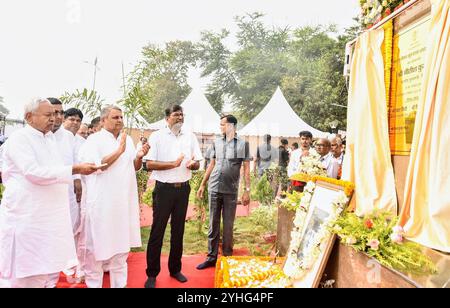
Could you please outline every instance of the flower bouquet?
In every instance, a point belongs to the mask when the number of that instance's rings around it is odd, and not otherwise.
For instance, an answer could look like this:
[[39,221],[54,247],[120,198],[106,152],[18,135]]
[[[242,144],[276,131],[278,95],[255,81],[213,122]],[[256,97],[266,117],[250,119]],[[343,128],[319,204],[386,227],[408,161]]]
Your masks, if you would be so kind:
[[353,213],[348,213],[337,219],[331,230],[341,238],[341,242],[378,260],[383,265],[406,273],[421,274],[436,273],[436,268],[432,261],[422,253],[421,246],[415,243],[403,241],[404,232],[402,228],[396,225],[398,218],[392,219],[391,213],[383,212],[379,213],[375,212],[362,218]]
[[395,0],[359,0],[361,9],[360,18],[361,23],[367,28],[369,28],[380,21],[385,17],[389,15],[394,11],[398,10],[405,3],[409,1]]
[[303,156],[300,162],[299,169],[298,167],[299,172],[291,177],[290,180],[303,182],[307,182],[311,180],[315,176],[321,176],[326,177],[327,175],[326,169],[324,168],[323,164],[320,160],[320,156],[316,151],[311,151],[308,156]]

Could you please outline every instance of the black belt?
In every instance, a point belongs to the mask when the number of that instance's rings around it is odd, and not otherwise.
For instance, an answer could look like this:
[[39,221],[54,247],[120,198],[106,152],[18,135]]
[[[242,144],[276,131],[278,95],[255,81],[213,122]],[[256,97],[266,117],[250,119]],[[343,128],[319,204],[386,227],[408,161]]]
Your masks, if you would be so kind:
[[178,188],[185,187],[189,185],[189,181],[178,183],[165,183],[157,181],[157,183],[155,183],[159,186],[164,187]]

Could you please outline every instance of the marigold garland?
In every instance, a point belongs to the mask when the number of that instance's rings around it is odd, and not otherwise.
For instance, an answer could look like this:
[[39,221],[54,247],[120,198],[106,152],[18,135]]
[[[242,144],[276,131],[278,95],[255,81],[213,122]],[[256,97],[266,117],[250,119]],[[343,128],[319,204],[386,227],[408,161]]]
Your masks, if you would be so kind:
[[[390,56],[391,60],[389,62],[391,66],[390,68],[391,76],[390,74],[389,95],[389,100],[387,101],[388,105],[388,115],[389,127],[395,125],[395,118],[391,118],[391,110],[396,108],[395,104],[395,100],[397,96],[397,90],[398,76],[396,73],[392,74],[392,68],[394,64],[394,59],[399,59],[400,48],[394,46],[394,40],[393,33],[385,38],[386,44],[391,44],[390,52]],[[387,49],[385,52],[386,53],[385,58],[389,57]],[[391,142],[391,147],[395,144]],[[386,89],[388,88],[386,84]],[[392,99],[392,104],[390,103]],[[390,122],[394,121],[393,123]],[[390,23],[393,24],[393,22]]]
[[389,20],[389,21],[385,23],[383,27],[384,31],[384,51],[383,56],[385,68],[384,67],[385,75],[385,81],[386,99],[386,103],[389,111],[390,99],[391,87],[391,83],[393,52],[393,20]]
[[[289,281],[285,276],[281,268],[278,264],[271,264],[274,258],[268,257],[262,257],[246,256],[244,257],[221,257],[218,261],[216,269],[215,284],[215,288],[228,288],[251,287],[259,286],[261,282],[266,281],[270,283],[279,284],[282,286],[288,286]],[[256,262],[260,262],[268,269],[260,271],[256,270],[247,275],[243,275],[238,277],[230,277],[230,269],[231,267],[230,262],[237,263],[251,261],[253,260]],[[284,260],[284,258],[280,258],[278,259]]]
[[[355,187],[353,183],[347,181],[334,179],[335,178],[330,178],[322,176],[310,176],[306,174],[299,173],[292,176],[290,180],[298,181],[307,182],[313,181],[312,182],[322,181],[331,184],[339,186],[343,188],[344,188],[344,192],[348,197],[352,195],[353,192]],[[307,179],[307,181],[304,181],[304,179]]]

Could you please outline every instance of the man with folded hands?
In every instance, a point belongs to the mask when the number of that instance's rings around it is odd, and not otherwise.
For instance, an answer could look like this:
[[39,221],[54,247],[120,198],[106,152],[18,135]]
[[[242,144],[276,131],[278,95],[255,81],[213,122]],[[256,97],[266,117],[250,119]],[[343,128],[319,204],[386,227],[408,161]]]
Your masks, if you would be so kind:
[[136,152],[133,141],[123,130],[124,126],[122,109],[115,106],[106,106],[101,112],[102,129],[89,137],[80,149],[79,160],[93,163],[103,166],[100,172],[86,177],[86,212],[85,223],[86,243],[85,266],[85,280],[88,288],[101,288],[103,283],[103,267],[107,262],[110,275],[111,288],[124,288],[127,284],[127,258],[131,247],[141,247],[139,209],[136,173],[142,166],[142,159],[148,152],[150,146],[144,145],[140,151]]
[[150,137],[150,150],[149,155],[145,157],[147,169],[152,171],[152,179],[156,180],[153,196],[153,223],[147,249],[147,268],[146,273],[148,277],[144,288],[155,288],[156,280],[161,268],[160,259],[164,235],[169,218],[171,218],[171,240],[170,253],[168,265],[171,277],[183,283],[188,280],[181,272],[182,266],[183,240],[190,190],[189,180],[192,176],[190,171],[199,169],[202,156],[197,138],[193,133],[188,131],[183,127],[184,119],[183,108],[177,104],[165,110],[167,126],[163,129],[153,133]]

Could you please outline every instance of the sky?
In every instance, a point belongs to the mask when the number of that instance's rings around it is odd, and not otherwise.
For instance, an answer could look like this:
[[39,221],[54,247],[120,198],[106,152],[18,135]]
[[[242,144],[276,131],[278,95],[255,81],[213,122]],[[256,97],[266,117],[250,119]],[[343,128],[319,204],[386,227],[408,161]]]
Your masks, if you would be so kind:
[[[264,21],[268,26],[297,28],[302,26],[335,23],[340,31],[354,23],[352,19],[359,13],[358,0],[227,0],[221,1],[211,0],[50,0],[1,0],[0,5],[0,94],[4,99],[5,105],[10,111],[9,118],[22,118],[24,105],[34,97],[59,96],[67,91],[93,87],[94,61],[98,58],[98,68],[95,88],[108,103],[113,103],[122,97],[122,62],[126,75],[140,59],[141,48],[150,43],[160,45],[173,40],[190,40],[195,42],[199,40],[201,31],[219,31],[224,28],[231,30],[232,34],[236,32],[234,17],[253,12],[261,12],[265,14]],[[199,78],[199,72],[192,69],[189,80],[190,87],[204,88],[207,81]],[[231,38],[227,43],[232,50],[236,44]]]

